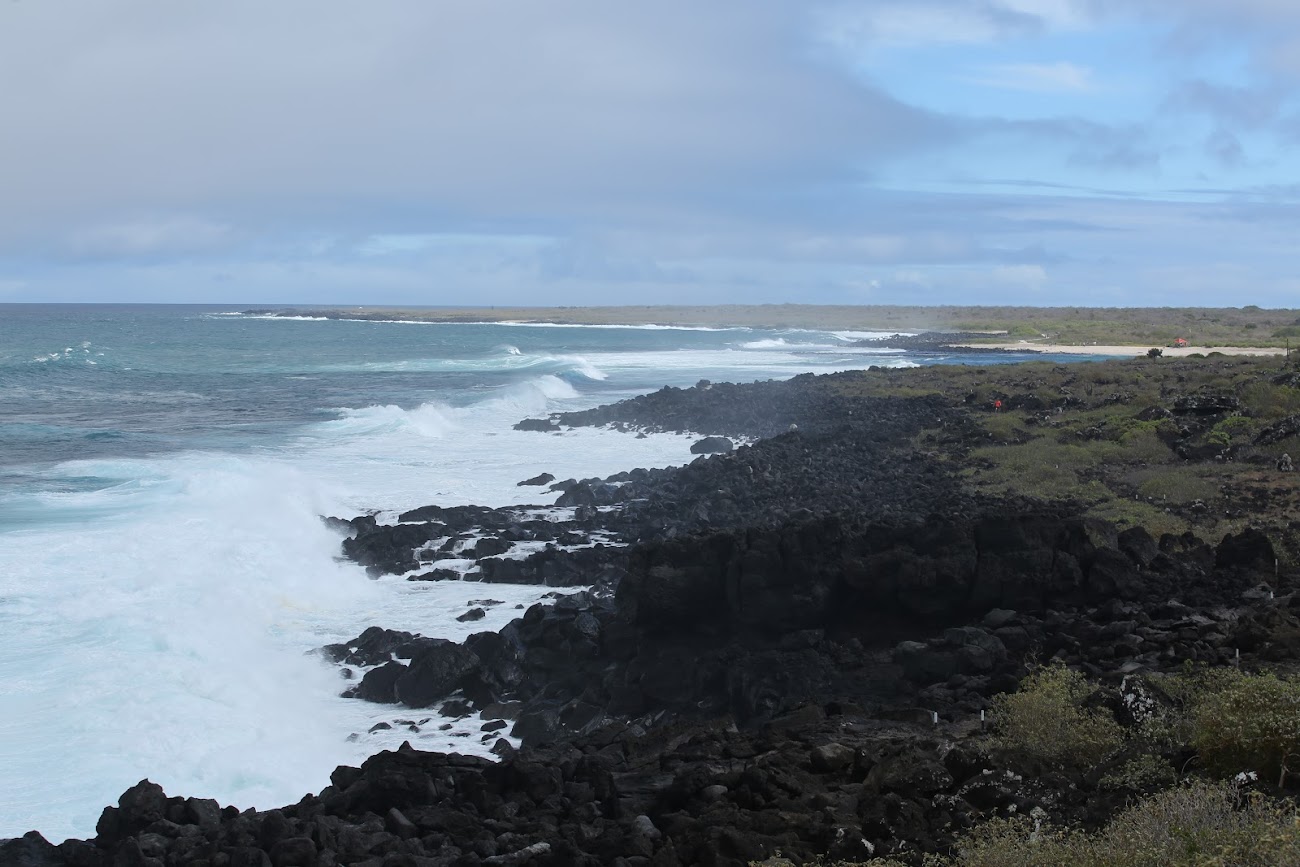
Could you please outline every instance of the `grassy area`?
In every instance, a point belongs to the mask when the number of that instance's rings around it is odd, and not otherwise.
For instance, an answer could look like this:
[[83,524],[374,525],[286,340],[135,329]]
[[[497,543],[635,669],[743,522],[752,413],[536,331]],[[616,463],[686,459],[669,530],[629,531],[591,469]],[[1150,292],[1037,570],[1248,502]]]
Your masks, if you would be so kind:
[[1289,338],[1300,347],[1300,310],[1257,308],[1154,308],[894,306],[880,305],[781,305],[431,308],[346,307],[314,312],[340,316],[460,322],[523,321],[580,324],[655,324],[685,326],[725,326],[917,332],[929,330],[998,332],[1001,337],[1083,345],[1088,343],[1164,346],[1181,337],[1198,346],[1284,346]]
[[[1286,451],[1300,460],[1300,442],[1294,436],[1269,445],[1255,445],[1255,437],[1271,425],[1300,412],[1300,373],[1281,358],[1216,357],[1175,359],[1147,358],[1068,364],[1045,362],[997,366],[948,366],[872,371],[839,377],[832,386],[844,395],[936,394],[969,408],[976,428],[954,442],[951,432],[931,431],[918,438],[917,447],[949,462],[973,493],[1018,494],[1049,501],[1068,500],[1082,504],[1087,514],[1123,526],[1143,525],[1154,534],[1192,531],[1212,542],[1253,523],[1278,527],[1277,541],[1289,561],[1300,562],[1300,540],[1286,524],[1300,520],[1300,472],[1278,472],[1275,461]],[[1189,412],[1187,401],[1224,400],[1222,412]]]
[[[1017,692],[997,695],[991,713],[993,728],[985,747],[1015,766],[1052,769],[1102,793],[1123,796],[1127,804],[1100,828],[1053,827],[1042,808],[993,816],[957,833],[949,853],[820,863],[825,867],[1218,867],[1300,865],[1300,827],[1294,802],[1279,789],[1295,773],[1300,747],[1300,682],[1296,678],[1226,669],[1193,668],[1106,687],[1056,663],[1032,672]],[[750,867],[776,867],[782,859],[770,859]],[[1121,706],[1125,708],[1122,725],[1110,709]]]

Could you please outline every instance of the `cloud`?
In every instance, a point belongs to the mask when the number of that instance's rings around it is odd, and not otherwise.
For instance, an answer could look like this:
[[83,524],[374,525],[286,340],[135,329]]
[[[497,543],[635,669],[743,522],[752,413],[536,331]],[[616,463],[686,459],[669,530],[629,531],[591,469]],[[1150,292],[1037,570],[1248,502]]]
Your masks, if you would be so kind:
[[972,137],[1042,145],[1047,144],[1064,148],[1067,166],[1094,168],[1120,172],[1148,171],[1158,168],[1161,161],[1161,150],[1150,129],[1143,125],[1102,123],[1074,116],[1059,116],[1024,120],[994,117],[970,118],[964,121],[966,134]]
[[1225,128],[1219,127],[1207,138],[1204,146],[1207,153],[1219,164],[1226,167],[1235,167],[1241,165],[1245,160],[1245,152],[1240,140],[1231,132]]
[[1165,101],[1165,110],[1196,112],[1241,128],[1254,129],[1269,125],[1276,120],[1284,100],[1284,92],[1274,86],[1237,86],[1215,83],[1201,79],[1192,79],[1178,85]]
[[858,52],[877,47],[907,47],[931,45],[975,45],[1036,36],[1051,32],[1087,27],[1092,17],[1086,0],[889,0],[869,2],[844,2],[833,5],[823,17],[823,36],[843,50]]
[[[396,0],[225,0],[221,3],[34,1],[0,4],[0,76],[19,85],[0,89],[0,272],[6,297],[165,300],[391,301],[395,303],[581,303],[625,297],[684,302],[820,300],[1042,299],[1047,292],[1085,302],[1097,286],[1130,300],[1149,290],[1142,277],[1181,263],[1215,265],[1210,250],[1249,262],[1252,291],[1276,292],[1294,266],[1289,244],[1297,218],[1287,153],[1269,140],[1300,141],[1300,105],[1279,53],[1300,29],[1300,6],[1295,3],[1139,0],[730,0],[619,5],[601,0],[496,0],[491,4]],[[1137,58],[1133,45],[1154,46],[1170,32],[1178,39]],[[1216,178],[1231,169],[1254,186]]]
[[1062,61],[1048,64],[1024,63],[992,65],[978,70],[968,79],[980,85],[997,88],[1038,92],[1085,92],[1094,89],[1092,68]]
[[309,0],[175,4],[122,0],[111,5],[86,4],[74,16],[60,3],[0,4],[0,78],[24,85],[0,89],[0,163],[5,196],[0,203],[0,240],[16,246],[69,225],[118,224],[126,214],[203,214],[203,219],[266,231],[309,225],[401,232],[453,214],[455,221],[661,217],[682,206],[709,208],[750,178],[778,184],[850,179],[876,161],[944,140],[945,122],[855,81],[809,55],[803,6],[777,0],[720,0],[705,7],[683,0],[640,6],[589,0],[503,0],[493,3]]
[[127,258],[186,255],[226,248],[234,234],[230,226],[213,222],[200,217],[175,215],[152,219],[143,219],[99,225],[75,232],[69,240],[69,251],[76,258]]
[[1000,266],[993,269],[990,276],[995,283],[1008,285],[1019,288],[1038,288],[1044,285],[1048,279],[1047,271],[1043,266],[1035,264],[1014,265]]
[[1155,22],[1169,33],[1164,48],[1177,54],[1211,57],[1221,54],[1227,45],[1238,50],[1244,45],[1249,49],[1244,53],[1251,67],[1257,71],[1290,79],[1300,76],[1300,4],[1289,0],[1112,0],[1089,0],[1089,7],[1099,19]]

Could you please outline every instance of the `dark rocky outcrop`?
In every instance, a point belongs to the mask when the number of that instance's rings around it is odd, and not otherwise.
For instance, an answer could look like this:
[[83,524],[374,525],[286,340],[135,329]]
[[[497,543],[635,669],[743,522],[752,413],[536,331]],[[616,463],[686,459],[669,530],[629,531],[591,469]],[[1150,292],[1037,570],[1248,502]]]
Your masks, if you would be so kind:
[[1173,413],[1178,414],[1210,415],[1233,412],[1240,408],[1240,401],[1235,395],[1225,394],[1202,393],[1181,396],[1175,399],[1173,406]]
[[932,422],[934,411],[948,402],[936,399],[906,399],[887,397],[847,396],[840,387],[858,373],[815,376],[807,373],[784,381],[769,381],[741,384],[705,382],[690,388],[665,387],[653,393],[588,410],[556,414],[544,421],[530,420],[516,425],[516,429],[531,429],[544,425],[548,430],[560,427],[609,426],[624,430],[670,431],[733,438],[770,437],[789,431],[793,426],[806,433],[818,434],[831,432],[868,420],[884,439],[896,434],[895,420],[907,411],[903,407],[925,408]]
[[[572,513],[558,521],[531,508],[422,507],[383,527],[370,515],[331,524],[350,535],[343,550],[374,573],[424,570],[416,578],[462,578],[439,561],[473,559],[467,580],[593,586],[530,608],[499,632],[480,632],[458,643],[375,627],[322,652],[342,666],[366,669],[349,694],[359,699],[429,708],[471,724],[501,762],[403,749],[336,770],[327,789],[280,810],[242,812],[210,802],[170,798],[146,780],[105,811],[94,840],[53,846],[34,836],[0,843],[0,863],[232,867],[310,865],[741,865],[779,852],[796,861],[943,850],[957,832],[986,817],[1045,808],[1058,824],[1096,826],[1124,797],[1098,791],[1095,776],[1029,775],[969,738],[991,696],[1015,688],[1028,659],[1061,660],[1105,682],[1179,667],[1186,661],[1251,664],[1300,654],[1300,610],[1265,534],[1246,528],[1212,547],[1191,533],[1161,536],[1081,518],[1074,506],[971,497],[919,441],[943,444],[957,454],[978,441],[964,412],[946,398],[856,398],[837,391],[841,378],[823,377],[742,387],[707,383],[535,423],[538,431],[585,423],[765,440],[670,470],[633,470],[603,479],[571,479],[551,486]],[[1149,417],[1203,432],[1231,403],[1197,395]],[[1006,408],[1041,414],[1063,405],[1032,395],[1006,394]],[[547,544],[525,558],[509,554],[519,542]]]
[[1300,436],[1300,415],[1291,415],[1267,427],[1258,434],[1253,441],[1255,445],[1270,445],[1291,438]]
[[[1230,647],[1223,606],[1272,576],[1267,537],[1249,530],[1211,550],[1193,537],[1152,537],[1050,510],[897,523],[853,523],[837,517],[792,521],[776,529],[721,532],[642,544],[632,549],[615,595],[581,592],[531,609],[500,632],[473,635],[457,655],[444,641],[421,652],[441,662],[427,673],[411,666],[396,697],[423,706],[458,689],[477,708],[506,701],[522,702],[513,734],[535,744],[583,735],[608,722],[653,716],[658,724],[728,715],[745,727],[760,724],[805,703],[849,702],[879,711],[914,705],[920,693],[931,711],[948,715],[978,711],[992,694],[1014,686],[1028,655],[1059,656],[1087,665],[1125,658],[1148,670],[1197,658],[1216,662]],[[1177,600],[1182,616],[1207,616],[1219,638],[1207,643],[1181,633],[1173,622],[1158,628],[1146,610]],[[404,681],[419,691],[400,693]]]
[[[813,705],[755,732],[741,732],[722,721],[653,734],[622,725],[604,726],[580,741],[551,748],[510,751],[500,763],[455,754],[421,753],[407,747],[375,755],[358,768],[338,767],[324,791],[278,810],[240,812],[227,806],[205,825],[194,822],[186,803],[145,780],[125,793],[96,838],[55,847],[31,836],[5,844],[0,854],[35,855],[35,860],[5,862],[93,867],[126,864],[314,865],[318,864],[519,865],[594,867],[613,864],[741,866],[779,851],[800,860],[828,852],[837,857],[890,852],[902,845],[935,849],[984,812],[972,803],[1033,805],[1046,802],[1044,793],[1001,773],[990,779],[990,757],[955,753],[949,732],[931,726],[871,720],[852,708]],[[953,805],[943,818],[921,808],[939,795]],[[967,802],[963,788],[984,787]],[[148,796],[148,809],[139,808],[140,794]]]
[[435,639],[413,658],[409,666],[394,681],[394,694],[396,699],[408,707],[419,708],[430,706],[460,687],[467,677],[479,668],[481,661],[473,651],[463,645],[440,639]]
[[968,345],[975,341],[987,340],[991,338],[1006,339],[1006,334],[991,334],[986,332],[953,331],[951,332],[924,332],[916,334],[895,334],[883,337],[860,340],[850,344],[857,347],[924,352],[942,352],[946,354],[965,354],[969,355],[988,354],[1004,354],[1011,351],[993,346]]
[[729,438],[718,436],[706,437],[692,444],[690,451],[694,454],[713,454],[730,452],[735,448],[733,443]]

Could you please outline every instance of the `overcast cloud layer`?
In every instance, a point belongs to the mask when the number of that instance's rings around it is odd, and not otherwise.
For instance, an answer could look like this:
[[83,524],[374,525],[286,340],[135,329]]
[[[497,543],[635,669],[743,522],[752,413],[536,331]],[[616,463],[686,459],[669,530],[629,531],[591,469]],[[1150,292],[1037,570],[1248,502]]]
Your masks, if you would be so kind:
[[721,302],[1299,305],[1300,4],[1290,0],[730,0],[611,3],[606,0],[407,0],[228,0],[210,4],[156,0],[10,0],[0,13],[0,301],[124,301],[445,304],[717,303]]

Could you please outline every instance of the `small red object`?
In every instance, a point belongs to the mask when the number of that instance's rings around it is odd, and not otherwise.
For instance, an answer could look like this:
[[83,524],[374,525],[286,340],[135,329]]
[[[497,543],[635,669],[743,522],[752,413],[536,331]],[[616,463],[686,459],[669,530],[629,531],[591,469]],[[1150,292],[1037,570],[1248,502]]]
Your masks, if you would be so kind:
[[1001,409],[1002,403],[1000,399],[996,400],[995,401],[994,406],[996,411]]

